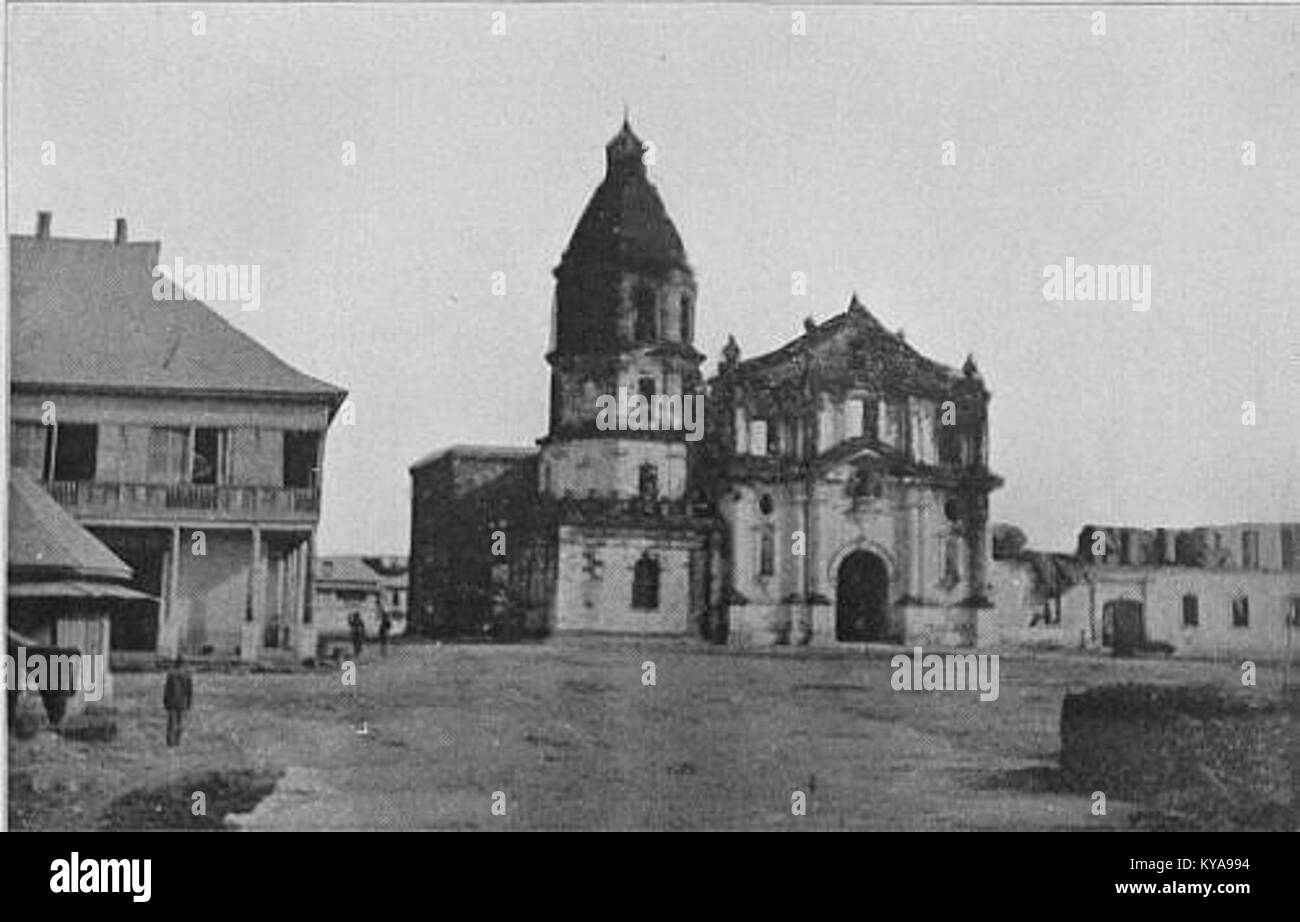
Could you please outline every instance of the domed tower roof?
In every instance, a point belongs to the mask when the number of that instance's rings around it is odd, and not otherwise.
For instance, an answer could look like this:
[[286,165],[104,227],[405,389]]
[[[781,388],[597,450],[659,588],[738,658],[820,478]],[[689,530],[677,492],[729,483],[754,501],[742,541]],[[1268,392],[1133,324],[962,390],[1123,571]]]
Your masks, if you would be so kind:
[[582,214],[561,261],[561,268],[584,264],[600,264],[659,270],[678,268],[689,271],[683,244],[656,189],[647,177],[642,157],[646,147],[633,131],[625,118],[621,131],[606,145],[607,173]]

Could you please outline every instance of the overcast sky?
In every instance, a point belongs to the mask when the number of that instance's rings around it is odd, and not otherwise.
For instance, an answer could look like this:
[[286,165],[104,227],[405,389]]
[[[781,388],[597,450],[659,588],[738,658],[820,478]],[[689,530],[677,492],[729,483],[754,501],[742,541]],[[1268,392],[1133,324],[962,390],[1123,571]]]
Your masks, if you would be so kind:
[[[213,306],[296,367],[351,390],[357,425],[330,432],[319,548],[326,553],[408,551],[410,462],[451,443],[529,445],[546,430],[552,270],[603,170],[603,148],[629,105],[635,130],[657,150],[651,173],[681,234],[699,281],[698,343],[712,372],[728,332],[751,357],[799,334],[803,318],[841,313],[854,289],[884,323],[932,358],[957,366],[973,351],[991,390],[991,463],[1007,484],[993,496],[993,519],[1020,523],[1036,547],[1069,549],[1084,522],[1168,525],[1300,518],[1300,8],[1111,8],[1099,37],[1087,9],[809,9],[806,36],[792,35],[789,7],[506,7],[506,35],[491,35],[493,6],[95,6],[9,7],[9,227],[30,234],[37,209],[52,210],[54,235],[110,237],[114,216],[126,216],[132,239],[161,239],[163,261],[260,265],[261,311]],[[1043,268],[1066,261],[1151,265],[1153,296],[1148,312],[1117,303],[1045,301]],[[793,271],[808,273],[808,296],[791,295]],[[492,295],[492,273],[506,272],[506,296]],[[1257,166],[1242,165],[1244,141],[1255,142]],[[41,165],[43,142],[55,141],[56,164]],[[1245,400],[1256,404],[1257,425],[1242,425]],[[955,142],[956,165],[942,164],[944,141]],[[356,143],[356,165],[342,164],[345,141]],[[192,34],[201,7],[206,35]]]

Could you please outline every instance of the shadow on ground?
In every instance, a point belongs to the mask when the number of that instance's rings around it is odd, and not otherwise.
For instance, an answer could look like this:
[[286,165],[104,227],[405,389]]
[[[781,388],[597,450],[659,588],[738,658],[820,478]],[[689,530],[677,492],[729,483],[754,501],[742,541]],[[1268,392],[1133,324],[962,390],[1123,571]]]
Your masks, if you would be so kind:
[[[163,785],[133,790],[114,801],[100,819],[100,830],[107,831],[222,831],[229,829],[224,822],[226,815],[247,813],[271,793],[283,771],[239,770],[191,775]],[[203,794],[203,812],[196,816],[194,808],[198,791]]]

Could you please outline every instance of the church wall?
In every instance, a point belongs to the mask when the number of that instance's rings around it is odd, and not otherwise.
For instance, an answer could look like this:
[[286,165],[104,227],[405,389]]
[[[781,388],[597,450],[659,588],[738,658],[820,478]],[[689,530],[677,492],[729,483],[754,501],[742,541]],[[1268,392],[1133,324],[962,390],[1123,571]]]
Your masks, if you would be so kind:
[[[559,529],[557,577],[554,626],[556,631],[583,631],[616,633],[685,634],[691,626],[693,607],[691,601],[691,552],[702,544],[694,533],[668,534],[658,531],[641,534],[567,524]],[[657,557],[660,567],[658,608],[650,610],[632,608],[635,563],[648,551]]]
[[550,444],[544,449],[540,473],[541,489],[558,499],[568,494],[576,498],[585,498],[592,494],[604,498],[614,495],[624,499],[637,498],[641,465],[652,462],[657,467],[659,496],[664,499],[680,499],[685,495],[687,470],[687,448],[685,442],[668,442],[649,439],[601,438]]
[[[792,553],[793,533],[803,529],[803,484],[736,484],[719,507],[733,538],[732,582],[749,603],[730,607],[731,635],[737,645],[758,645],[783,642],[835,644],[835,610],[839,564],[854,550],[867,550],[882,558],[889,572],[890,628],[897,641],[952,646],[974,643],[975,615],[962,604],[973,592],[969,546],[944,515],[945,490],[886,481],[881,498],[854,499],[848,495],[849,471],[847,467],[832,472],[816,484],[803,558]],[[775,559],[771,577],[760,574],[760,538],[767,527],[772,530]],[[803,576],[804,562],[810,567],[811,592],[830,601],[829,605],[815,605],[805,614]],[[959,538],[954,547],[959,571],[955,581],[945,566],[945,545],[950,536]],[[763,516],[758,502],[765,493],[773,498],[773,513]]]
[[[796,606],[784,600],[791,594],[802,594],[802,558],[792,553],[793,533],[802,529],[802,509],[790,487],[778,484],[736,484],[720,505],[720,512],[730,532],[732,584],[748,602],[730,606],[729,642],[737,646],[766,645],[784,641],[791,636]],[[763,533],[771,534],[772,574],[761,573]],[[760,508],[760,499],[766,495],[772,498],[772,512],[765,515]]]

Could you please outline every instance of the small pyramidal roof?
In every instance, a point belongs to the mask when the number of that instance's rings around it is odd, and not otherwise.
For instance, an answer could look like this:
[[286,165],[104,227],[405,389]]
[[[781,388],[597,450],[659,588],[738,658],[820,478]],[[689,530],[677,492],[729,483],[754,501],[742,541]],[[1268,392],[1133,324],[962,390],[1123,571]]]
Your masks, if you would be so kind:
[[648,179],[643,158],[647,147],[634,132],[626,116],[621,129],[606,145],[606,174],[581,216],[561,261],[561,266],[601,264],[662,270],[674,268],[690,271],[682,241],[655,187]]

